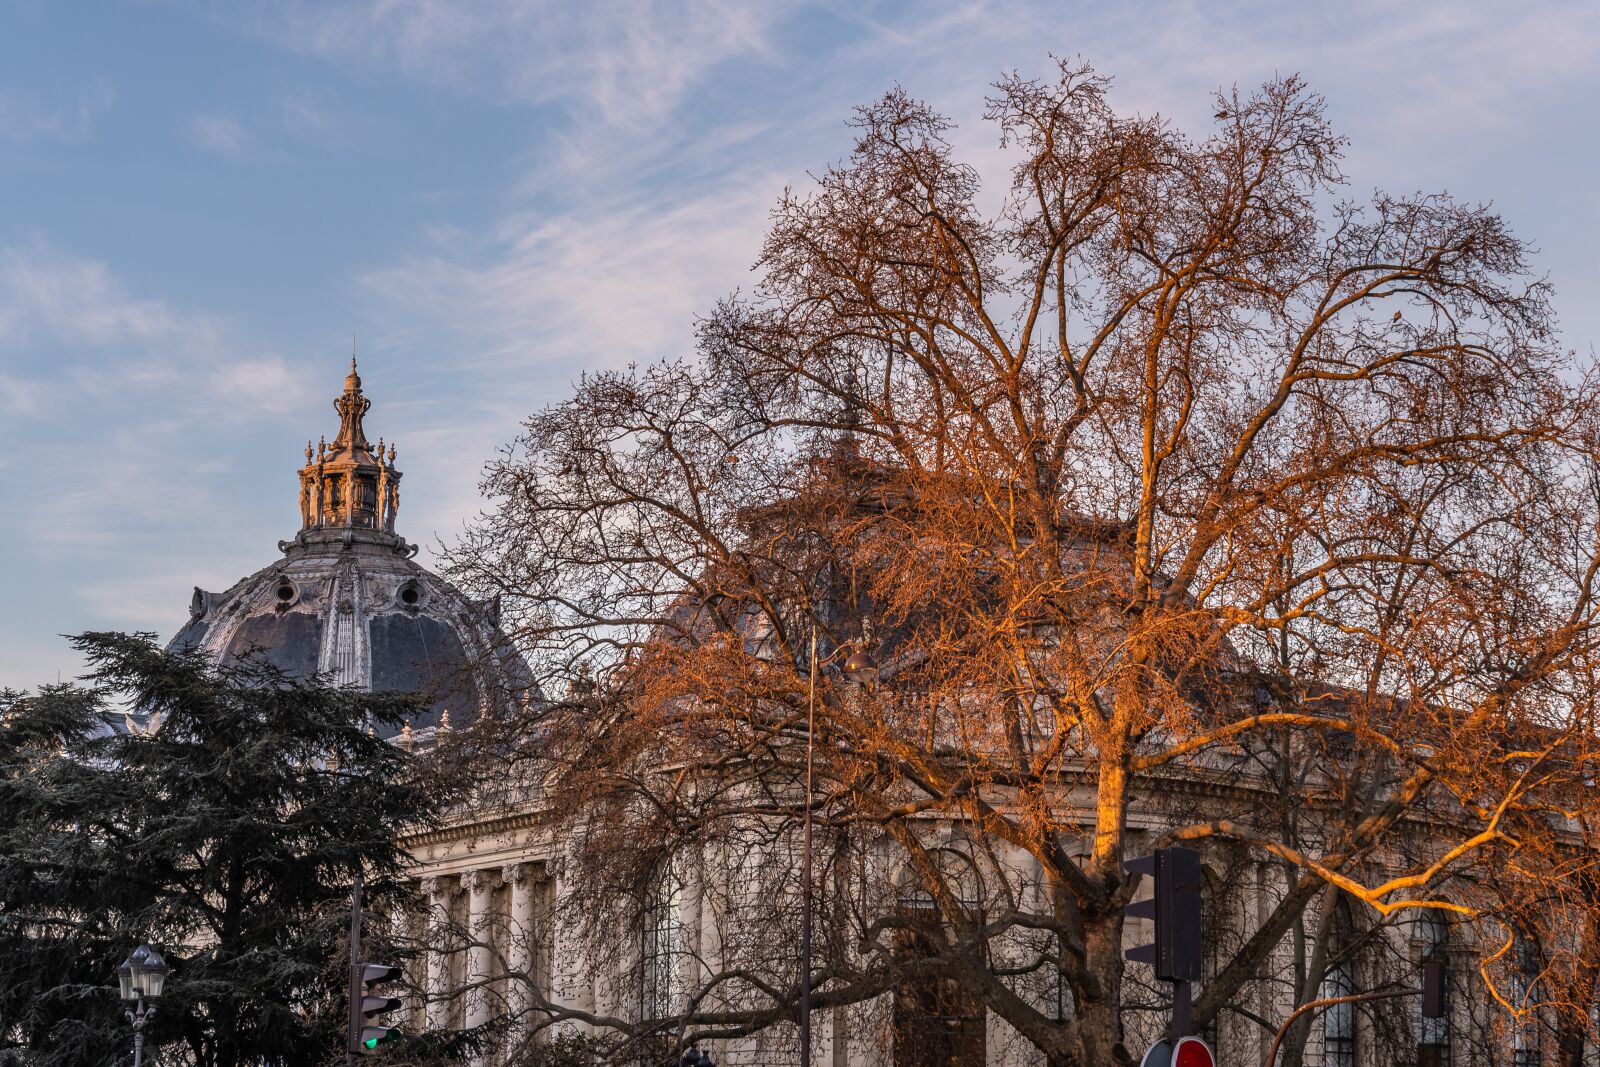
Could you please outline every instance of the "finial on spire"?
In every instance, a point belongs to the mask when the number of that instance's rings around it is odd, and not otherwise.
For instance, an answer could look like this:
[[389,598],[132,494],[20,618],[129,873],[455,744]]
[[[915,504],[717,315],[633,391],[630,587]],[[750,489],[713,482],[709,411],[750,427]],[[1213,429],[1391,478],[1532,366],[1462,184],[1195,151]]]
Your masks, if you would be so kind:
[[305,448],[305,456],[307,463],[311,462],[313,455],[313,442],[309,439]]
[[317,448],[317,454],[319,461],[324,457],[327,448],[325,435],[320,435]]
[[364,436],[362,418],[370,407],[370,400],[362,394],[362,383],[356,368],[356,357],[352,355],[350,372],[345,380],[343,394],[334,400],[334,407],[341,420],[340,430],[332,446],[334,452],[368,450],[370,446]]

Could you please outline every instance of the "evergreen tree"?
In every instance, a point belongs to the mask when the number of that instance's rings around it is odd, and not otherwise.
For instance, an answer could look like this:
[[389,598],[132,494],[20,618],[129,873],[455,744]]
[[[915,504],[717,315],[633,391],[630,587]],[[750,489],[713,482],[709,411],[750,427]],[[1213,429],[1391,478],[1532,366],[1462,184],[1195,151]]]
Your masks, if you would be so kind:
[[[114,969],[140,941],[155,945],[173,969],[146,1038],[163,1062],[218,1067],[252,1064],[315,1064],[339,1052],[346,1018],[344,939],[352,874],[363,869],[369,909],[398,905],[405,862],[397,831],[432,821],[447,799],[404,751],[373,736],[368,726],[410,715],[408,697],[370,694],[290,678],[256,657],[219,667],[198,653],[161,651],[149,636],[91,632],[73,640],[92,666],[87,686],[44,686],[35,694],[0,692],[0,1063],[102,1066],[127,1056],[131,1036],[115,991]],[[384,933],[369,919],[368,940]]]

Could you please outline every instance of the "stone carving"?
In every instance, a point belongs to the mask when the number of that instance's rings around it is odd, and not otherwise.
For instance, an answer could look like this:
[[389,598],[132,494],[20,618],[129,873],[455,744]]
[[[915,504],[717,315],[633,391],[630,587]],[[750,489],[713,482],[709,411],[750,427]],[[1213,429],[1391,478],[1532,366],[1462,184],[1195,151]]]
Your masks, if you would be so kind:
[[471,893],[481,893],[490,891],[501,885],[498,871],[482,869],[462,873],[460,877],[460,886],[463,891]]

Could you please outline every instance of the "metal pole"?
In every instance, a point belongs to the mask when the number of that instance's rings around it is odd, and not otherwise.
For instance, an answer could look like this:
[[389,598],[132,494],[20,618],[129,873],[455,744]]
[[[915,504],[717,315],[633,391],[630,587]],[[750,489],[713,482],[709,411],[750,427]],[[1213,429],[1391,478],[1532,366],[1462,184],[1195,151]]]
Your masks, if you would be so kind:
[[136,1015],[134,1021],[134,1048],[133,1067],[142,1067],[143,1029],[146,1016],[144,1010],[144,1005],[142,999],[137,1002]]
[[143,1031],[149,1017],[154,1014],[155,1004],[148,1004],[140,997],[135,1000],[135,1008],[128,1010],[126,1014],[133,1026],[134,1035],[133,1050],[134,1054],[133,1061],[134,1067],[142,1067],[142,1052],[144,1040]]
[[1169,1035],[1174,1044],[1182,1037],[1191,1036],[1191,1020],[1192,992],[1191,983],[1185,979],[1173,982],[1173,1010]]
[[349,1002],[345,1064],[350,1067],[354,1064],[361,1031],[361,928],[362,906],[362,876],[359,867],[353,875],[351,916],[349,938],[350,953]]
[[815,622],[811,626],[810,649],[805,805],[803,826],[802,891],[803,922],[801,936],[802,975],[800,993],[800,1019],[801,1067],[810,1067],[812,1055],[810,1020],[811,1008],[811,948],[812,926],[811,888],[812,870],[812,825],[811,806],[813,783],[814,723],[816,681],[817,677],[817,642]]

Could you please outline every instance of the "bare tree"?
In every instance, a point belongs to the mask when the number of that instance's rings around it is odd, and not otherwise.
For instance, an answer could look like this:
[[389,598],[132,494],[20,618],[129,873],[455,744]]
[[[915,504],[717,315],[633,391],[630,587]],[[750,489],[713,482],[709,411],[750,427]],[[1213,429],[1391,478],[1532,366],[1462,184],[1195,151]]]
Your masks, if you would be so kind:
[[[1053,80],[1001,79],[986,112],[1013,164],[1004,203],[986,213],[978,172],[958,159],[946,120],[898,89],[856,113],[854,151],[776,207],[753,294],[726,299],[701,324],[696,358],[583,378],[574,396],[537,414],[484,482],[493,506],[451,556],[458,577],[496,594],[551,679],[590,669],[600,688],[542,710],[533,754],[550,801],[573,828],[569,871],[594,957],[650,982],[638,932],[661,893],[692,892],[707,936],[679,941],[660,992],[586,1011],[541,1001],[545,1022],[578,1017],[624,1035],[768,1035],[795,1019],[800,990],[797,829],[808,810],[817,823],[812,1004],[841,1018],[877,1004],[902,1031],[917,1013],[993,1012],[1054,1064],[1130,1063],[1124,1027],[1147,1029],[1162,1005],[1124,978],[1122,909],[1138,889],[1122,868],[1132,850],[1183,839],[1261,879],[1266,907],[1233,920],[1194,1008],[1200,1026],[1228,1016],[1274,1027],[1276,1006],[1313,1000],[1337,958],[1335,900],[1357,901],[1363,924],[1393,925],[1421,906],[1443,909],[1497,949],[1535,898],[1582,909],[1591,863],[1598,492],[1593,371],[1557,346],[1545,280],[1531,274],[1527,247],[1493,211],[1439,194],[1340,200],[1342,139],[1298,77],[1216,96],[1216,128],[1194,139],[1161,118],[1117,114],[1100,75],[1065,61]],[[880,685],[849,686],[839,668],[856,647],[882,664]],[[1518,869],[1515,903],[1479,875],[1492,863]],[[1264,1001],[1251,992],[1286,960],[1296,976]],[[1593,947],[1574,953],[1592,983]]]

